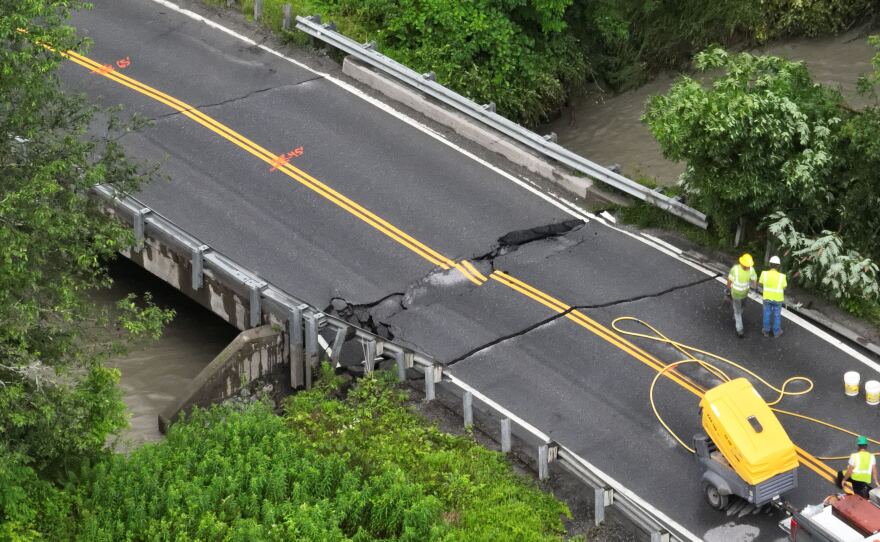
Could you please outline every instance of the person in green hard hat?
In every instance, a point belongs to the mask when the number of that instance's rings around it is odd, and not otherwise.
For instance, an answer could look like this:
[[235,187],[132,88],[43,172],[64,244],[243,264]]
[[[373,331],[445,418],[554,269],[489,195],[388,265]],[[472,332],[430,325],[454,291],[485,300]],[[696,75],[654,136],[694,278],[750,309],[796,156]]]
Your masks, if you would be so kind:
[[850,456],[848,466],[846,472],[838,471],[837,476],[837,485],[842,488],[845,483],[849,480],[852,485],[853,492],[867,499],[871,488],[871,482],[878,486],[878,477],[876,463],[874,455],[868,452],[868,439],[864,436],[859,436],[857,440],[858,451]]

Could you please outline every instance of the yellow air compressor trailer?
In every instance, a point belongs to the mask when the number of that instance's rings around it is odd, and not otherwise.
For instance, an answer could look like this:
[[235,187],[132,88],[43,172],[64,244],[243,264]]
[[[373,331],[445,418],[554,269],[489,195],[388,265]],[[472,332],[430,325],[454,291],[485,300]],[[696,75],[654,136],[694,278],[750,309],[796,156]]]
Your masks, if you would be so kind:
[[757,506],[778,500],[780,496],[796,488],[798,460],[795,447],[773,412],[747,379],[740,378],[722,384],[706,392],[700,403],[702,423],[705,433],[694,436],[695,457],[704,468],[702,483],[708,503],[718,510],[726,508],[729,495],[736,495]]

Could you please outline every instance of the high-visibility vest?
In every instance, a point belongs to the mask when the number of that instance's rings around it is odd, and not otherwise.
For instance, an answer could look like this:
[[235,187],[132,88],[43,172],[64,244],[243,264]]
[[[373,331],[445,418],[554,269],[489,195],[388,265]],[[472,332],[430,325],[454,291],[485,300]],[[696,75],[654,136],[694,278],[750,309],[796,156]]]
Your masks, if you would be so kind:
[[853,466],[853,471],[851,477],[853,480],[871,484],[872,478],[872,471],[871,466],[873,457],[868,451],[860,451],[851,455],[850,462]]
[[757,280],[757,274],[752,266],[747,270],[737,263],[731,269],[727,279],[731,281],[731,297],[739,299],[747,297],[750,287],[751,281]]
[[764,286],[763,293],[763,299],[782,303],[784,300],[784,290],[787,285],[786,275],[774,269],[770,269],[761,273],[759,282]]

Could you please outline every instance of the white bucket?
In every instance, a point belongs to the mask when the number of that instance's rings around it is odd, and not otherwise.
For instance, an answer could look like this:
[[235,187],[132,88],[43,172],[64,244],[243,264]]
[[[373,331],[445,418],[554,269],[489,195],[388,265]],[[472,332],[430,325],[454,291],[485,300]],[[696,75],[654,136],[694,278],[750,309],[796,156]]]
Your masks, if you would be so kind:
[[848,396],[858,396],[859,390],[860,376],[858,372],[853,371],[849,371],[844,374],[844,382],[845,394]]
[[865,383],[865,390],[866,402],[870,405],[876,405],[880,404],[880,382],[874,380],[870,380]]

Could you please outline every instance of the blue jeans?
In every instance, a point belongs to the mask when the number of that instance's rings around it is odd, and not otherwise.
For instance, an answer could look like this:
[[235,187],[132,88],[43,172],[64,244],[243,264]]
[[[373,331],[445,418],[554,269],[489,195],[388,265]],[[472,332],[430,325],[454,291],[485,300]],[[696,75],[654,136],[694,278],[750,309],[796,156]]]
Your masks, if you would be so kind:
[[771,323],[771,317],[772,319],[772,330],[774,335],[778,335],[781,330],[781,312],[782,302],[770,301],[764,298],[763,303],[763,331],[766,333],[770,331]]

